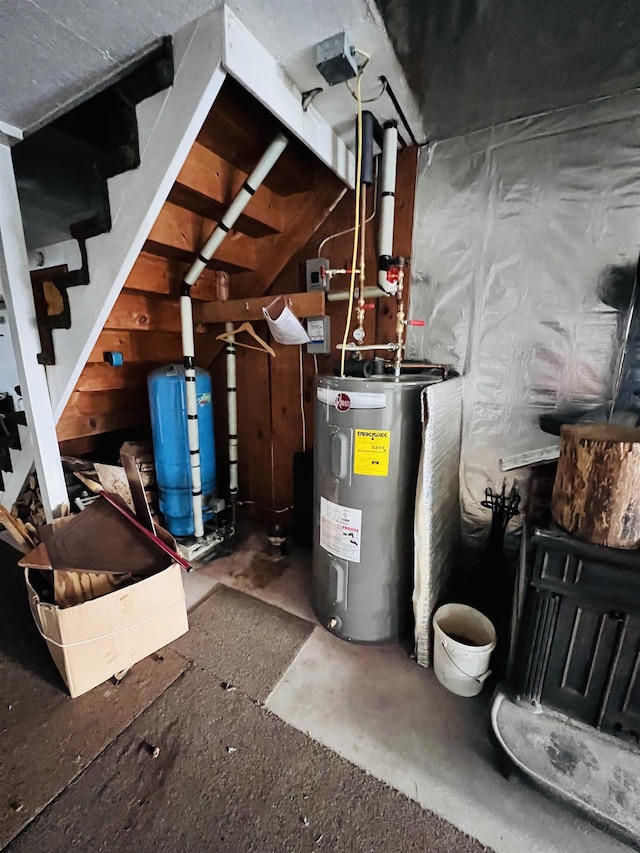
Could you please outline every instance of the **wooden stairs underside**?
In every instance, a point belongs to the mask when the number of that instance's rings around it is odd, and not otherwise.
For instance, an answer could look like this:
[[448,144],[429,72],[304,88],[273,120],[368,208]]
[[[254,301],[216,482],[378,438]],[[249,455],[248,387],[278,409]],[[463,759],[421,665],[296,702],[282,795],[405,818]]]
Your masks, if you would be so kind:
[[[61,443],[148,424],[146,377],[158,365],[181,359],[180,317],[178,299],[179,286],[188,267],[279,128],[277,120],[228,76],[189,153],[91,353],[56,428]],[[261,186],[191,292],[195,301],[210,301],[261,296],[268,293],[275,279],[323,222],[345,192],[345,185],[300,143],[293,140]],[[216,331],[197,335],[197,362],[208,368],[223,347],[215,338]],[[125,363],[115,368],[104,361],[104,352],[121,351]]]
[[[172,85],[174,71],[171,39],[166,38],[143,58],[133,63],[127,73],[109,87],[16,145],[11,155],[27,238],[48,240],[52,234],[70,242],[77,241],[77,250],[82,262],[79,268],[70,271],[65,263],[30,273],[41,349],[36,359],[43,365],[55,364],[52,329],[71,329],[72,319],[67,288],[88,284],[90,280],[86,247],[87,240],[111,230],[111,218],[107,182],[109,178],[138,167],[140,163],[137,104]],[[21,458],[26,432],[25,412],[14,413],[15,401],[20,394],[17,388],[0,388],[0,493],[5,491],[5,475],[25,474],[25,459]],[[27,449],[28,466],[33,461]]]

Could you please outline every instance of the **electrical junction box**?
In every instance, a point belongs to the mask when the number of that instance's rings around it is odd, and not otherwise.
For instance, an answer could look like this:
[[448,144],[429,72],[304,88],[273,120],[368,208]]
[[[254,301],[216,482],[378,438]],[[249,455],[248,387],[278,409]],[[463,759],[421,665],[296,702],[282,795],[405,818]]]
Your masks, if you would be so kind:
[[306,323],[307,331],[310,341],[307,345],[307,352],[311,354],[328,354],[330,351],[330,317],[326,316],[321,316],[317,317],[308,317]]
[[357,76],[358,68],[355,56],[355,49],[348,39],[345,32],[340,33],[321,42],[316,47],[316,67],[327,83],[331,86],[344,82]]
[[329,279],[325,272],[330,268],[330,263],[328,259],[324,258],[315,258],[306,261],[306,287],[307,291],[329,290]]

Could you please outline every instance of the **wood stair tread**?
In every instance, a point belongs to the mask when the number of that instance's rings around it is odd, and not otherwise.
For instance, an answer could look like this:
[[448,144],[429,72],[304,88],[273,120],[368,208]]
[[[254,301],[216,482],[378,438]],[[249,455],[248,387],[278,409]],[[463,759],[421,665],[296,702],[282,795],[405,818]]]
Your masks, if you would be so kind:
[[[224,158],[196,142],[190,152],[169,195],[169,201],[210,219],[218,220],[222,217],[241,188],[248,175],[227,162]],[[234,229],[255,238],[276,234],[282,231],[286,213],[284,199],[263,185],[258,189],[235,224]]]
[[172,332],[154,332],[105,330],[101,334],[88,359],[88,363],[104,362],[104,352],[113,351],[122,352],[125,362],[173,361],[182,359],[182,352],[180,336]]
[[[149,234],[144,247],[145,251],[162,256],[175,258],[188,262],[193,260],[195,256],[202,248],[217,225],[216,221],[210,220],[168,201],[164,205]],[[210,264],[210,268],[222,269],[232,272],[256,271],[256,252],[255,241],[245,235],[232,231],[221,244]]]
[[[282,129],[276,118],[238,83],[228,76],[198,136],[198,142],[213,152],[222,156],[235,167],[247,173],[251,172],[276,134]],[[281,157],[264,180],[264,185],[280,196],[291,196],[309,189],[310,182],[318,171],[318,162],[308,149],[296,139],[292,139]]]
[[[58,423],[56,430],[59,441],[93,434],[146,423],[149,417],[145,386],[132,387],[95,391],[90,393],[78,391],[73,392]],[[145,406],[140,406],[141,396],[145,401]]]
[[[143,251],[138,257],[125,284],[125,288],[130,292],[141,292],[159,295],[179,296],[181,283],[190,266],[190,262],[185,262],[148,253]],[[191,298],[196,301],[208,301],[217,299],[220,286],[228,286],[229,278],[228,273],[205,269],[196,283],[191,290]]]
[[147,296],[124,289],[121,293],[106,322],[105,327],[114,330],[126,330],[148,332],[155,331],[180,332],[180,313],[178,298]]

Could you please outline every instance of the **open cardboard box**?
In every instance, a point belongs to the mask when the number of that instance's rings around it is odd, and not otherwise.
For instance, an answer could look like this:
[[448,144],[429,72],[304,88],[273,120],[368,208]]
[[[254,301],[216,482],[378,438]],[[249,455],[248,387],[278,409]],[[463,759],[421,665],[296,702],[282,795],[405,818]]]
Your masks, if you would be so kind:
[[[25,569],[25,578],[31,610],[38,630],[43,637],[72,697],[77,697],[131,666],[174,640],[189,629],[180,566],[167,555],[137,579],[133,576],[127,585],[67,607],[41,600],[37,575],[44,570],[42,552],[36,549],[19,561]],[[108,563],[101,569],[91,549],[106,547],[104,541],[87,544],[87,564],[93,572],[109,572]],[[69,575],[73,572],[87,575],[80,565],[59,570]],[[130,524],[131,530],[122,529],[126,535],[137,537],[143,535]],[[69,527],[62,522],[54,522],[61,530]],[[71,548],[67,555],[74,557]],[[110,536],[105,529],[105,539]]]

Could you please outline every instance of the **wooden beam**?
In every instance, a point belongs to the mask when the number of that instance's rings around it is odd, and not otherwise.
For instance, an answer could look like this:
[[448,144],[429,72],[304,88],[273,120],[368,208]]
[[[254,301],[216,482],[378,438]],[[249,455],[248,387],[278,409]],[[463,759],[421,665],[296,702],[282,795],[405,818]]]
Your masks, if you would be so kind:
[[[276,298],[276,294],[264,297],[256,297],[212,303],[199,303],[193,306],[195,324],[203,325],[216,323],[264,320],[262,309],[267,307]],[[320,316],[324,314],[325,296],[324,291],[309,291],[311,292],[285,294],[285,298],[288,306],[299,319],[311,316]]]
[[[194,259],[217,226],[217,222],[203,217],[170,202],[166,202],[149,233],[145,246],[146,251],[166,257],[174,257],[188,262]],[[254,241],[241,234],[231,231],[219,247],[210,263],[211,268],[223,269],[233,272],[256,270],[256,253]]]

